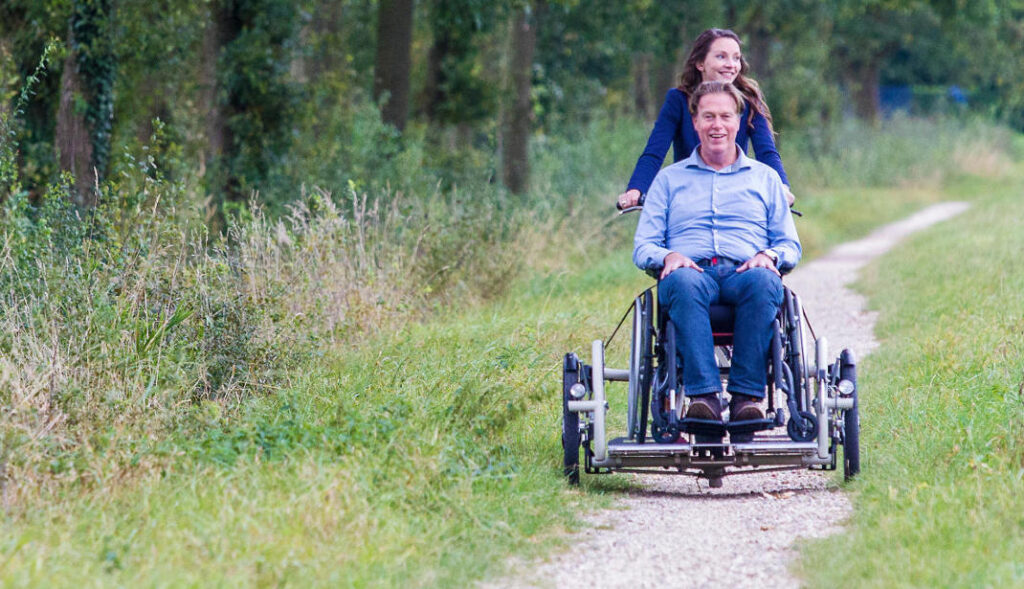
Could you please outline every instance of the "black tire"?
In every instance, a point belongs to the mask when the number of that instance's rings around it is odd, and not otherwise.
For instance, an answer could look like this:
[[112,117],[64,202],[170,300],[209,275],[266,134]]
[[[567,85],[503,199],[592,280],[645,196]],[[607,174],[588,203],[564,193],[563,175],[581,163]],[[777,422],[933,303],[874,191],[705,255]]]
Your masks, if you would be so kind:
[[653,360],[653,300],[651,290],[646,290],[638,299],[642,303],[641,322],[643,329],[641,335],[641,350],[639,394],[637,424],[634,437],[639,444],[646,442],[648,416],[652,382],[654,377]]
[[579,466],[581,442],[581,437],[579,427],[579,414],[568,410],[567,402],[571,399],[569,389],[575,384],[581,381],[582,366],[575,354],[570,353],[565,356],[563,368],[563,379],[562,402],[563,409],[562,430],[563,464],[563,474],[571,485],[579,485]]
[[845,411],[844,420],[843,443],[843,454],[844,476],[845,480],[850,480],[860,472],[859,433],[860,429],[859,418],[859,405],[856,369],[852,354],[849,350],[844,350],[841,355],[840,372],[840,378],[851,381],[854,385],[853,396],[853,408]]
[[845,480],[850,480],[860,472],[859,433],[859,410],[856,406],[856,397],[854,409],[846,410],[844,421],[844,439],[843,448],[844,458],[843,462],[844,466],[844,476]]
[[681,433],[679,429],[669,425],[662,427],[652,421],[651,431],[652,430],[651,436],[654,441],[660,444],[672,444],[678,442],[681,436]]
[[812,413],[807,411],[799,411],[797,415],[792,415],[787,423],[787,433],[792,440],[798,442],[808,442],[817,438],[818,432],[818,425],[816,416]]

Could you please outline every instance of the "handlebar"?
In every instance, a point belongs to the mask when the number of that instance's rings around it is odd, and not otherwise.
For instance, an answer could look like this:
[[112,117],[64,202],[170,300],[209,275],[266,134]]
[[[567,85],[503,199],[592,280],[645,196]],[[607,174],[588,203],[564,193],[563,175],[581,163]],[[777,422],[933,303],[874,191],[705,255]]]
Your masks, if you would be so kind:
[[[629,207],[623,208],[616,201],[616,208],[619,212],[619,215],[624,215],[636,211],[642,211],[646,195],[642,194],[638,200],[637,204]],[[803,217],[803,213],[791,207],[790,208],[791,213],[799,217]]]
[[632,212],[642,210],[645,201],[646,195],[642,193],[636,204],[630,207],[622,208],[618,202],[616,202],[616,208],[619,212],[620,216]]

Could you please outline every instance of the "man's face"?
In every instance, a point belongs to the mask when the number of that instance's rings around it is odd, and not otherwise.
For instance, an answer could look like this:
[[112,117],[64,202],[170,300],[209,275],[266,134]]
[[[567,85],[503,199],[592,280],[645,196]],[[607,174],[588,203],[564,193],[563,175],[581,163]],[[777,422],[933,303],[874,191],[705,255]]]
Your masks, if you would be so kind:
[[738,132],[740,123],[740,116],[736,111],[736,103],[730,95],[725,93],[712,93],[701,97],[694,120],[694,125],[700,140],[702,156],[706,159],[710,157],[728,157],[734,155],[736,147],[736,136]]

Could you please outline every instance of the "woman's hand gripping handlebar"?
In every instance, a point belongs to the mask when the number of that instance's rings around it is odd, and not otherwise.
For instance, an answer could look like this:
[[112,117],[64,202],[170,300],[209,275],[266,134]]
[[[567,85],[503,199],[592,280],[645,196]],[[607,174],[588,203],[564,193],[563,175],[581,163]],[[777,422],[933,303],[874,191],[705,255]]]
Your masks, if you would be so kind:
[[619,215],[641,210],[646,196],[635,189],[631,189],[620,195],[616,202],[616,208],[620,211]]

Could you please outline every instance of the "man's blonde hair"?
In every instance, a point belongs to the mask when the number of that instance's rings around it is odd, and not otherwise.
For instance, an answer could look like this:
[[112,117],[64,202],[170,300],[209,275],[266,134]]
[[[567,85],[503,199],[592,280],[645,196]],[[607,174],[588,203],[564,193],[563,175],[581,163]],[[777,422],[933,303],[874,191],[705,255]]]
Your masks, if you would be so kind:
[[689,104],[689,108],[691,115],[696,115],[699,103],[702,97],[709,94],[722,93],[727,94],[732,97],[736,105],[736,113],[741,114],[744,107],[744,98],[741,92],[732,84],[728,82],[714,81],[707,81],[698,85],[696,89],[690,97]]

